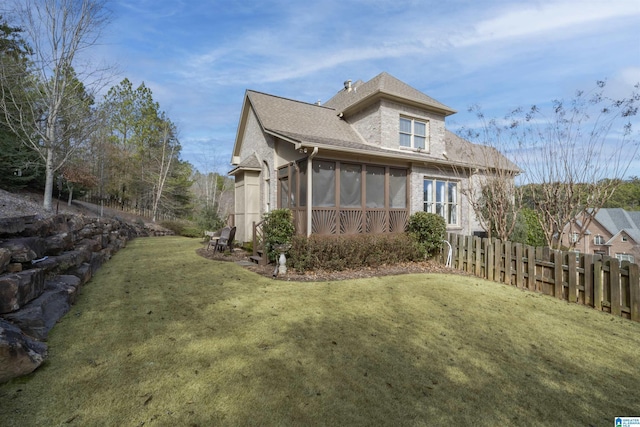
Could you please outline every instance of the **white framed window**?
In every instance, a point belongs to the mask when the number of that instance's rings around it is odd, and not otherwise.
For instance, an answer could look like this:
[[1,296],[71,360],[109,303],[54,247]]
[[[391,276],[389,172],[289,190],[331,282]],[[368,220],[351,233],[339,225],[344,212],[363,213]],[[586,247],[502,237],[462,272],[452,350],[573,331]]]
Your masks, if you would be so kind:
[[597,245],[603,245],[605,244],[605,240],[603,236],[599,235],[596,235],[594,238],[594,244]]
[[622,235],[624,236],[621,237],[621,241],[623,242],[627,242],[628,240],[627,236]]
[[448,225],[459,225],[459,216],[458,212],[459,200],[458,182],[454,181],[440,180],[438,179],[424,178],[424,204],[423,211],[437,214],[443,217]]
[[615,257],[621,262],[625,261],[629,261],[630,263],[634,263],[634,256],[630,254],[620,253],[616,253]]
[[424,150],[427,150],[427,140],[428,122],[405,117],[400,117],[400,122],[399,143],[401,147],[405,147]]
[[575,232],[572,232],[569,237],[571,243],[575,243],[579,241],[579,233]]

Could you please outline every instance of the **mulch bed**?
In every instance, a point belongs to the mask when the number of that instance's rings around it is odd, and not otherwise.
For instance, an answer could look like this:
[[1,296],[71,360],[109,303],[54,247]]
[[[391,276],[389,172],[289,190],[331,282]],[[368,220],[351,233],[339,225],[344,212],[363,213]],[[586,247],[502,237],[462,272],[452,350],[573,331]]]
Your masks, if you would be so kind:
[[263,266],[250,262],[248,253],[241,249],[236,249],[231,253],[215,252],[211,249],[207,250],[206,246],[195,251],[199,255],[210,260],[233,262],[239,263],[249,270],[266,277],[277,280],[290,281],[313,282],[334,281],[415,273],[438,273],[468,275],[465,272],[451,268],[446,267],[442,264],[431,260],[420,262],[405,263],[375,268],[368,268],[352,269],[341,271],[314,271],[299,273],[291,269],[284,275],[273,276],[276,266],[272,264]]

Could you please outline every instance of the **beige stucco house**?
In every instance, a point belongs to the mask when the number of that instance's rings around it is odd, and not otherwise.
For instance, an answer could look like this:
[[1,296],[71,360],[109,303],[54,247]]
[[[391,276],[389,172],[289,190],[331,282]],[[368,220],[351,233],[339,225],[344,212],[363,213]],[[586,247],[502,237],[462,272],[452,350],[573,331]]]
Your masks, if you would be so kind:
[[496,164],[510,164],[515,174],[518,169],[495,150],[466,141],[446,129],[445,120],[454,110],[386,73],[382,73],[368,81],[345,82],[343,88],[323,105],[303,102],[249,90],[245,94],[231,162],[235,167],[229,172],[235,179],[235,210],[236,240],[251,241],[253,224],[261,221],[263,214],[277,208],[289,208],[293,211],[297,233],[314,234],[390,233],[403,231],[410,215],[422,210],[442,215],[446,221],[448,230],[468,234],[482,230],[463,191],[478,184],[482,175],[491,174]]

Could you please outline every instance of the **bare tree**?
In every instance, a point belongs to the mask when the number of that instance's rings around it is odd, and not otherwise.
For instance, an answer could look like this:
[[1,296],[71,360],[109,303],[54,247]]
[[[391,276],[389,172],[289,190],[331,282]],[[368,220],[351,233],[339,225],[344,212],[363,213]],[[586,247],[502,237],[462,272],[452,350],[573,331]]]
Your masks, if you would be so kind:
[[155,155],[156,166],[157,168],[154,186],[152,209],[152,221],[156,221],[160,202],[164,192],[168,176],[173,162],[176,156],[176,151],[179,151],[179,145],[175,135],[175,127],[166,117],[161,124],[161,134],[160,149]]
[[[55,172],[62,167],[78,146],[84,143],[93,129],[86,117],[79,118],[79,113],[86,110],[87,99],[93,100],[95,91],[99,89],[103,70],[82,68],[80,55],[95,45],[109,18],[102,0],[24,0],[15,2],[14,12],[33,52],[31,59],[32,94],[24,96],[24,89],[5,83],[5,73],[1,72],[2,99],[0,103],[0,116],[8,127],[15,133],[22,136],[25,144],[39,154],[45,165],[46,176],[43,207],[51,211],[52,194]],[[87,94],[78,97],[81,90]],[[84,87],[86,82],[91,88]]]
[[[501,120],[484,121],[482,113],[476,108],[477,117],[482,119],[481,130],[473,136],[507,154],[524,171],[518,179],[521,186],[515,189],[508,186],[509,177],[496,173],[491,179],[483,181],[479,192],[469,195],[472,205],[480,217],[487,218],[498,235],[506,234],[507,228],[501,229],[500,219],[513,217],[515,211],[510,209],[514,194],[521,198],[523,190],[536,213],[548,245],[558,249],[563,243],[572,248],[582,239],[593,218],[614,194],[638,153],[638,139],[632,128],[632,120],[637,115],[640,99],[638,84],[627,97],[616,99],[606,96],[604,81],[599,81],[594,89],[588,92],[580,91],[569,101],[555,100],[546,109],[534,105],[529,110],[517,109]],[[569,234],[571,239],[562,238]]]
[[525,113],[519,110],[511,117],[510,127],[517,134],[519,161],[525,171],[525,183],[531,183],[532,199],[548,244],[555,248],[560,248],[565,234],[571,235],[567,245],[572,248],[582,239],[593,218],[612,196],[621,183],[638,152],[638,134],[632,130],[632,118],[637,115],[640,98],[637,84],[627,97],[616,99],[608,97],[605,92],[606,85],[605,81],[598,81],[595,88],[589,92],[579,91],[570,101],[554,100],[549,111],[533,106]]
[[[472,144],[460,138],[455,144],[450,144],[451,148],[447,148],[448,156],[455,154],[457,159],[474,166],[459,166],[455,167],[456,174],[461,177],[469,177],[465,185],[461,187],[461,192],[466,198],[473,210],[480,225],[487,234],[489,238],[496,237],[502,240],[508,240],[514,231],[520,206],[521,193],[515,183],[515,178],[520,172],[518,166],[498,150],[508,145],[506,140],[511,136],[505,131],[497,120],[486,120],[479,107],[475,106],[470,109],[475,112],[477,117],[481,122],[480,130],[463,129],[465,137],[475,140],[478,144]],[[453,147],[458,147],[459,153],[451,153]],[[454,135],[449,138],[458,138]]]

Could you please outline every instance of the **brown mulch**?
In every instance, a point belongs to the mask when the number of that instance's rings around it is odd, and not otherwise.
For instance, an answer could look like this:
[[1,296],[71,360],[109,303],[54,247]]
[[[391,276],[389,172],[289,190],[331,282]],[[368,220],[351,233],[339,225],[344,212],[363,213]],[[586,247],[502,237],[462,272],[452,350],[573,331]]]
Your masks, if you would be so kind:
[[203,248],[198,249],[195,253],[207,259],[219,261],[234,262],[238,263],[249,270],[266,277],[278,280],[291,281],[311,282],[334,281],[415,273],[437,273],[467,275],[465,272],[447,267],[440,263],[430,260],[422,262],[415,262],[370,268],[351,269],[342,271],[315,271],[299,273],[290,268],[285,275],[274,276],[275,264],[263,266],[251,262],[249,258],[250,254],[241,249],[236,248],[232,253],[213,252],[213,249],[207,250],[206,243]]

